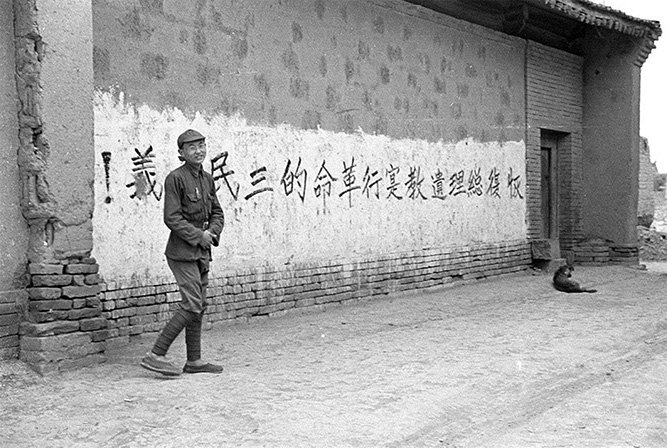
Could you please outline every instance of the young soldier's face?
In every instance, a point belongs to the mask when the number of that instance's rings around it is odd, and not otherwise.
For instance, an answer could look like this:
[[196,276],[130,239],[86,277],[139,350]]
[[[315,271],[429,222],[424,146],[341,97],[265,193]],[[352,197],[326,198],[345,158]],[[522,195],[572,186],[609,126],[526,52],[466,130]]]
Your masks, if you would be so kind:
[[179,150],[179,153],[186,163],[198,165],[198,164],[202,164],[206,156],[207,152],[205,140],[201,139],[203,140],[199,140],[185,143]]

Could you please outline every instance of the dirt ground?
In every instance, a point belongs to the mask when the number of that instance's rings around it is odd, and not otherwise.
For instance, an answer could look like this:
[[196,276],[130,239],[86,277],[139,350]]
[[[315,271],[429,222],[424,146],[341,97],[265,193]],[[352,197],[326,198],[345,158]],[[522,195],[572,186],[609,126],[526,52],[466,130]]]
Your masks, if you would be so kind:
[[[650,262],[647,271],[625,266],[576,267],[575,279],[600,291],[595,294],[563,294],[551,288],[550,277],[532,272],[413,294],[393,295],[353,305],[332,307],[325,312],[299,314],[220,326],[203,334],[206,357],[226,366],[222,375],[186,375],[170,380],[141,369],[137,364],[156,336],[142,336],[129,347],[110,352],[107,364],[50,377],[38,377],[16,361],[0,364],[0,447],[385,447],[605,447],[667,447],[667,263]],[[177,362],[185,361],[182,335],[169,353]]]

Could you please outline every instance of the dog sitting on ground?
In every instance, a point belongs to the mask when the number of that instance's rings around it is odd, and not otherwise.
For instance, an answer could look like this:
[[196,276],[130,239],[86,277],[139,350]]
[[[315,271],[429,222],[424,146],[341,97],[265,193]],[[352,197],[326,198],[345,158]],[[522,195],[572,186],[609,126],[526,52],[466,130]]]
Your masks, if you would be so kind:
[[573,266],[565,265],[558,268],[553,277],[553,284],[556,290],[568,293],[594,293],[598,290],[592,289],[582,288],[579,283],[571,279],[573,269]]

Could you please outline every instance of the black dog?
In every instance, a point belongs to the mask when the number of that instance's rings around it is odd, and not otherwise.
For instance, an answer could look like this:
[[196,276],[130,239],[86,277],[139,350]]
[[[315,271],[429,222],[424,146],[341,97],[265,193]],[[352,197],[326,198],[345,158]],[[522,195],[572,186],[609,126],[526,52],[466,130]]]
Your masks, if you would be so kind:
[[553,279],[553,284],[556,289],[563,292],[572,293],[594,293],[598,290],[582,288],[579,283],[571,279],[572,274],[570,273],[575,269],[571,266],[566,265],[560,267],[555,273]]

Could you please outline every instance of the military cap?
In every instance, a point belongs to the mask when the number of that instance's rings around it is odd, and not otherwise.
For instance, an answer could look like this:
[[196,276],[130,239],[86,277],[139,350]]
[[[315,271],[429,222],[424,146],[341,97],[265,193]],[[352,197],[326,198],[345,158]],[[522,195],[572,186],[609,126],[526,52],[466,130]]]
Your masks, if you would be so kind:
[[185,143],[202,140],[206,139],[202,134],[197,131],[192,129],[188,129],[179,136],[177,140],[178,147],[181,148]]

